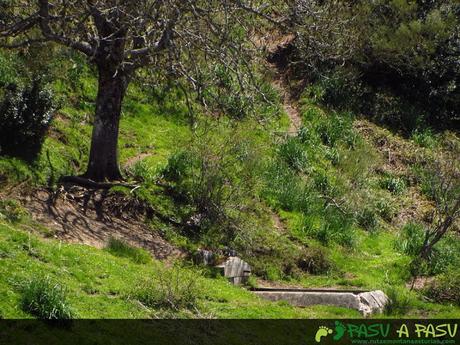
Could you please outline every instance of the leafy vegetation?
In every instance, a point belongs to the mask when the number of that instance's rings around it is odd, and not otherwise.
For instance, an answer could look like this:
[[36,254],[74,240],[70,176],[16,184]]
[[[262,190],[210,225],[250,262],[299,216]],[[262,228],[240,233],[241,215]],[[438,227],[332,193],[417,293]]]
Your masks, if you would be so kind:
[[425,293],[428,297],[437,302],[444,303],[451,303],[456,305],[460,305],[459,291],[460,287],[460,279],[458,271],[454,269],[447,272],[439,277],[426,288]]
[[174,311],[179,311],[183,309],[194,311],[196,310],[200,292],[200,288],[197,283],[196,273],[191,271],[174,268],[169,270],[165,269],[161,270],[155,279],[148,279],[140,282],[133,292],[133,296],[142,303],[147,306],[154,308],[161,308],[170,309]]
[[22,290],[21,306],[24,311],[42,319],[70,319],[75,317],[67,301],[65,288],[58,283],[50,281],[49,277],[43,277],[39,278],[33,278],[23,284]]
[[131,246],[125,242],[121,240],[113,238],[110,238],[106,248],[108,252],[116,256],[130,258],[134,262],[140,264],[147,264],[151,262],[151,257],[149,252],[140,248],[136,248]]
[[5,96],[0,105],[0,121],[2,125],[0,128],[0,154],[5,155],[22,158],[26,160],[31,161],[35,159],[40,151],[52,118],[53,108],[52,93],[42,86],[40,80],[34,80],[30,86],[22,90],[15,85],[9,85]]
[[[434,231],[449,218],[434,210],[445,195],[448,209],[454,207],[459,185],[455,184],[442,194],[447,176],[458,182],[457,158],[460,151],[460,140],[454,126],[457,116],[458,73],[454,62],[458,25],[452,1],[438,2],[376,1],[356,1],[349,5],[315,1],[295,1],[300,7],[291,10],[298,37],[285,45],[289,69],[277,71],[292,83],[292,91],[283,85],[281,91],[293,93],[283,99],[271,84],[274,77],[255,64],[245,66],[251,71],[241,79],[231,71],[233,65],[203,66],[202,56],[198,56],[199,77],[193,90],[186,89],[173,74],[161,77],[154,83],[141,71],[127,89],[123,104],[118,149],[124,182],[100,193],[92,191],[98,204],[95,210],[83,208],[109,224],[113,217],[144,224],[147,236],[158,236],[183,252],[180,258],[163,263],[153,258],[144,243],[110,238],[102,250],[63,242],[60,233],[39,223],[40,211],[30,205],[30,200],[45,189],[53,199],[61,194],[68,204],[85,197],[58,182],[63,175],[81,175],[87,170],[97,88],[96,71],[77,53],[46,46],[26,49],[24,54],[0,50],[0,94],[5,110],[0,115],[18,128],[1,124],[0,131],[6,131],[19,154],[9,154],[0,141],[0,317],[11,318],[170,318],[258,318],[359,317],[357,311],[321,306],[298,309],[285,304],[262,301],[244,288],[232,286],[212,270],[195,265],[189,260],[199,248],[219,253],[235,252],[253,267],[249,287],[268,285],[373,289],[383,289],[392,300],[386,313],[392,317],[458,317],[458,278],[452,273],[460,263],[458,220],[454,219],[439,240]],[[299,113],[300,129],[287,132],[290,119],[283,109],[283,101]],[[436,239],[426,260],[418,260],[428,235]],[[415,275],[432,282],[421,291],[409,288]],[[50,93],[34,82],[34,75],[43,74]],[[258,89],[256,93],[246,93],[247,80]],[[449,162],[454,162],[453,174],[445,174]],[[228,34],[242,40],[242,34],[231,30]],[[28,143],[34,147],[33,159],[29,159]],[[59,109],[51,121],[50,111],[55,106]],[[18,85],[16,90],[7,89],[10,84]],[[308,30],[313,23],[319,30]]]
[[351,108],[373,119],[409,134],[414,130],[424,133],[432,126],[447,128],[452,125],[458,126],[458,84],[459,69],[455,62],[458,57],[458,3],[454,1],[431,2],[427,1],[398,1],[383,0],[374,2],[362,1],[338,5],[332,2],[300,1],[293,2],[292,11],[293,15],[292,22],[299,35],[294,44],[296,52],[292,58],[296,63],[298,76],[304,73],[323,90],[322,99],[327,104],[339,107]]

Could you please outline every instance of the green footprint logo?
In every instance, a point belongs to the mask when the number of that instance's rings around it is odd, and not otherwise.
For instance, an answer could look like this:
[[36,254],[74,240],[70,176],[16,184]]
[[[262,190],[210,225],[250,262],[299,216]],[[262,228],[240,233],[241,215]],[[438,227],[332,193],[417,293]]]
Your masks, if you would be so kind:
[[320,343],[322,338],[329,335],[330,334],[332,334],[333,330],[328,328],[329,327],[324,326],[320,326],[317,332],[316,331],[315,339],[317,343]]
[[346,328],[345,327],[343,323],[339,321],[335,321],[335,333],[336,333],[333,338],[336,341],[338,341],[344,336]]

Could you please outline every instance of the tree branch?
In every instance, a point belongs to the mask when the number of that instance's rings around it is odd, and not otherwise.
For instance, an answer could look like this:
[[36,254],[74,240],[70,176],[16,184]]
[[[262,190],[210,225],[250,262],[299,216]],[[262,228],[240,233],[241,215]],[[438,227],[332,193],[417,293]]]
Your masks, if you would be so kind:
[[47,40],[53,41],[77,50],[89,56],[93,56],[95,54],[95,50],[90,44],[86,42],[82,42],[74,41],[64,36],[55,34],[52,30],[49,23],[50,19],[49,9],[50,5],[48,0],[39,0],[40,7],[39,12],[39,23],[42,34]]
[[13,37],[30,29],[34,26],[39,22],[39,14],[38,12],[34,14],[17,22],[10,26],[0,31],[0,37]]
[[19,43],[5,44],[0,43],[0,48],[10,49],[14,49],[21,48],[29,46],[33,44],[41,44],[47,42],[48,42],[48,40],[41,38],[37,39],[30,39],[25,41],[17,42]]

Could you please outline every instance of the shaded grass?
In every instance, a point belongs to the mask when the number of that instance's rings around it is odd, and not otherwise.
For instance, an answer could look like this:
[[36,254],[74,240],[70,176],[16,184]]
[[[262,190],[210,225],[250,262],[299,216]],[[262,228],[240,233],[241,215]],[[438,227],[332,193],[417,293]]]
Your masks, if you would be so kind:
[[131,246],[127,243],[121,240],[111,237],[105,249],[111,254],[119,257],[123,257],[131,259],[134,263],[141,264],[146,264],[151,263],[152,259],[149,253],[145,250],[141,248],[138,248]]

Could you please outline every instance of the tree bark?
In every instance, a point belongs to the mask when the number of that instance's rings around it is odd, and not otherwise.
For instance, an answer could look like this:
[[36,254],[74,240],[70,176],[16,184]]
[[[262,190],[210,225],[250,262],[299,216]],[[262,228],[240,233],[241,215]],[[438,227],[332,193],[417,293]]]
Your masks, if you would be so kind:
[[129,75],[123,72],[110,68],[110,62],[98,64],[98,93],[96,101],[96,108],[92,136],[88,167],[84,177],[97,182],[123,180],[122,175],[120,171],[118,159],[118,144],[119,126],[122,104],[129,81]]

